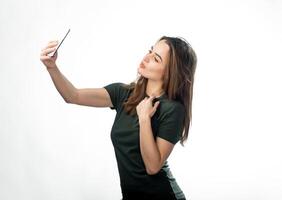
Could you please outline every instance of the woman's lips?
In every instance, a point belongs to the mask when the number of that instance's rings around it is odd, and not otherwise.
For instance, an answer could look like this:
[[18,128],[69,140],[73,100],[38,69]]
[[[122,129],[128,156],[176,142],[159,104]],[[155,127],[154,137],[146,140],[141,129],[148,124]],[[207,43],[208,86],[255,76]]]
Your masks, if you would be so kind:
[[144,66],[143,62],[140,63],[140,68],[145,68],[145,64]]

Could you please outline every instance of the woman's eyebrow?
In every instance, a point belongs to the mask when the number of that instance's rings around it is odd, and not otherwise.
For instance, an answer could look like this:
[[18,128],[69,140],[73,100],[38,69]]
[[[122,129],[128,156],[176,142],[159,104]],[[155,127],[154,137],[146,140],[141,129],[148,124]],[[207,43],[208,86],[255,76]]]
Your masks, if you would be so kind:
[[[161,59],[159,60],[163,61],[161,56],[155,52],[154,53]],[[151,50],[153,50],[153,46],[151,46]]]

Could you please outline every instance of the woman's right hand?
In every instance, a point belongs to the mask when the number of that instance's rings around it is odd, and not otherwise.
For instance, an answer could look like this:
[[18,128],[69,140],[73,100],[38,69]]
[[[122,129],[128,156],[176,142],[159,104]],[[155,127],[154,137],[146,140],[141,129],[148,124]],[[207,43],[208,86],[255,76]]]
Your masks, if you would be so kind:
[[54,68],[56,67],[56,63],[55,63],[56,61],[58,52],[55,53],[53,57],[49,56],[48,54],[55,51],[56,49],[57,44],[58,46],[58,41],[50,41],[47,45],[46,47],[41,50],[40,59],[46,67],[48,69]]

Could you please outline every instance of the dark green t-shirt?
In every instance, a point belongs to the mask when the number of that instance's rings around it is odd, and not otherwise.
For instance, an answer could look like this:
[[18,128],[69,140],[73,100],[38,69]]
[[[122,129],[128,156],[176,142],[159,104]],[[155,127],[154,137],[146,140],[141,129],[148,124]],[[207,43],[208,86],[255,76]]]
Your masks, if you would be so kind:
[[[105,86],[104,87],[109,94],[113,105],[114,106],[109,108],[117,110],[111,133],[111,138],[114,148],[119,172],[121,188],[126,190],[135,191],[142,191],[151,193],[157,193],[172,192],[176,197],[178,199],[184,198],[184,194],[176,182],[175,178],[172,176],[167,160],[161,169],[157,174],[151,175],[147,174],[140,150],[139,129],[139,122],[137,114],[133,116],[126,113],[122,104],[122,103],[128,99],[132,91],[124,87],[125,84],[120,82],[116,82]],[[184,106],[179,102],[168,99],[166,94],[163,95],[155,99],[155,101],[161,101],[155,113],[151,118],[151,122],[154,138],[159,137],[164,139],[174,144],[178,142],[182,133],[184,114]]]

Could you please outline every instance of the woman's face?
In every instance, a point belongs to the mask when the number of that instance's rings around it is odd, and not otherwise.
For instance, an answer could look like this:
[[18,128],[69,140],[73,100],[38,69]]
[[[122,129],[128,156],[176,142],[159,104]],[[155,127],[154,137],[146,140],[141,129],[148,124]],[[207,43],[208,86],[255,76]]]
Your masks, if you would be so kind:
[[164,74],[166,65],[167,67],[169,56],[169,46],[164,42],[166,41],[162,40],[158,42],[153,46],[152,46],[148,53],[145,55],[140,64],[138,68],[138,73],[147,78],[156,81],[162,81]]

